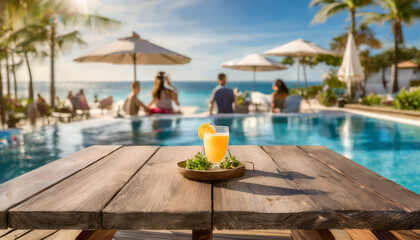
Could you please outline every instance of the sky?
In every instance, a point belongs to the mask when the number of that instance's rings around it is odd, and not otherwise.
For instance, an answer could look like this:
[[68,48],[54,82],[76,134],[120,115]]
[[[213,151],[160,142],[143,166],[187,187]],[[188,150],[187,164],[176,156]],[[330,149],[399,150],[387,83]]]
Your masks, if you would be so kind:
[[[84,12],[96,13],[122,22],[120,27],[106,31],[100,31],[78,27],[87,46],[75,46],[59,54],[56,64],[56,81],[128,81],[133,79],[133,67],[129,65],[116,65],[105,63],[75,63],[73,59],[121,37],[129,36],[133,30],[147,40],[192,58],[190,64],[167,66],[137,65],[137,78],[141,81],[152,80],[156,72],[162,70],[168,72],[174,81],[189,80],[214,80],[219,72],[226,72],[230,81],[252,80],[252,73],[220,68],[221,63],[254,53],[260,53],[299,38],[311,41],[328,49],[332,38],[345,32],[350,23],[346,12],[336,15],[322,24],[311,24],[312,19],[319,8],[309,8],[309,0],[123,0],[74,0]],[[257,80],[274,80],[278,78],[288,81],[297,80],[297,66],[292,66],[282,71],[257,73]],[[50,73],[49,59],[33,59],[32,64],[34,81],[48,81]],[[404,28],[406,45],[420,47],[419,22]],[[378,38],[383,42],[384,48],[390,48],[393,43],[393,36],[389,25],[373,26]],[[320,81],[329,67],[324,65],[319,65],[307,71],[308,81]],[[18,81],[28,81],[28,74],[24,65],[17,72]],[[60,33],[65,33],[74,29],[60,29]]]

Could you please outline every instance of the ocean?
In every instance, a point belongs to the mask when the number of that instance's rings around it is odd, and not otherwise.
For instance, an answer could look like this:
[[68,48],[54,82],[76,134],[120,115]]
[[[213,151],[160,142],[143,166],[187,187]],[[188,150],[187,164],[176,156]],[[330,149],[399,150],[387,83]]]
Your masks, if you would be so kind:
[[[66,98],[68,91],[75,93],[79,91],[79,89],[83,89],[89,102],[93,102],[94,96],[97,95],[99,99],[111,96],[113,97],[115,102],[123,101],[130,92],[130,85],[131,81],[99,82],[91,82],[76,81],[72,82],[56,82],[56,95],[62,100]],[[210,95],[213,88],[217,86],[217,81],[174,81],[173,84],[179,90],[179,98],[181,106],[198,106],[198,112],[202,112],[207,110]],[[138,98],[146,104],[151,100],[151,91],[153,87],[153,82],[149,81],[141,82],[142,88]],[[39,92],[49,103],[49,82],[34,82],[34,90],[35,94]],[[229,81],[226,86],[233,88],[237,88],[241,91],[250,91],[252,88],[252,81]],[[256,81],[255,86],[255,90],[267,94],[272,93],[272,81]],[[18,82],[18,98],[27,98],[28,94],[28,82]],[[287,81],[286,84],[290,89],[296,87],[297,83],[296,81]],[[314,85],[321,84],[321,82],[309,82],[309,85]],[[303,86],[304,82],[301,82],[301,86]]]

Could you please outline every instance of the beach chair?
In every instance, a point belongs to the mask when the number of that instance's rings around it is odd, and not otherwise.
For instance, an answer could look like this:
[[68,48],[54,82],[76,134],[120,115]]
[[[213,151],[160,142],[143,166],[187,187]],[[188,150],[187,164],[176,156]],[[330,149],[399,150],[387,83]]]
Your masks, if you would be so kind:
[[271,94],[264,94],[260,92],[254,91],[255,92],[251,92],[251,106],[253,111],[258,112],[270,112],[271,108],[271,98],[272,98]]
[[84,116],[87,120],[88,119],[90,114],[89,113],[89,107],[83,107],[82,104],[81,104],[78,96],[74,96],[69,99],[72,105],[72,111],[74,115],[79,116],[83,119]]
[[113,102],[113,98],[114,97],[110,96],[109,97],[99,100],[98,108],[101,109],[101,113],[103,113],[104,108],[105,109],[109,110],[112,109]]
[[300,111],[300,106],[302,99],[302,97],[297,95],[292,95],[294,96],[288,96],[286,99],[286,104],[285,102],[286,107],[280,112],[289,113],[299,113]]

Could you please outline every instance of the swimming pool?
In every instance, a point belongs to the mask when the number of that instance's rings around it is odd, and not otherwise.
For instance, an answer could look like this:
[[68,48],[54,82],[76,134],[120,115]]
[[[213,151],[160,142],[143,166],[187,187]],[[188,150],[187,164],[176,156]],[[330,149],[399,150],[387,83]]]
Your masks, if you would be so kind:
[[0,183],[57,159],[92,145],[201,145],[202,142],[197,135],[197,129],[203,122],[210,122],[220,125],[230,125],[230,145],[254,144],[259,145],[323,145],[348,157],[374,171],[420,194],[420,127],[341,112],[332,113],[304,114],[280,116],[261,115],[249,116],[192,117],[178,117],[164,118],[148,117],[136,119],[120,119],[116,118],[96,119],[68,124],[43,127],[26,131],[22,135],[20,146],[12,149],[0,151]]

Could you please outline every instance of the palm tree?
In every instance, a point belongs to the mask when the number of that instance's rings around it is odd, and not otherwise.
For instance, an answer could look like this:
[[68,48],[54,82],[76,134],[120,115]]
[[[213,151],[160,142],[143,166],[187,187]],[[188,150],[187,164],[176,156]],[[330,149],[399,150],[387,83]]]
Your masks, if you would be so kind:
[[96,28],[97,29],[109,29],[120,24],[120,22],[106,17],[95,14],[86,14],[81,12],[74,5],[74,1],[70,0],[47,0],[40,5],[41,17],[40,19],[48,34],[47,42],[49,47],[50,69],[50,101],[51,107],[55,107],[55,60],[57,53],[57,48],[61,49],[70,43],[84,44],[80,37],[80,34],[77,30],[66,34],[58,34],[57,29],[59,25],[65,26],[69,25],[76,26],[76,25]]
[[30,54],[37,57],[40,53],[42,56],[46,56],[46,53],[37,49],[35,45],[45,42],[46,38],[46,33],[44,29],[38,25],[33,25],[29,25],[13,33],[12,33],[11,37],[17,39],[17,44],[16,48],[18,53],[23,55],[24,59],[28,72],[29,77],[28,94],[29,99],[34,100],[33,77],[29,59],[27,54]]
[[403,28],[403,24],[411,25],[415,18],[420,18],[420,2],[417,0],[376,0],[375,3],[382,7],[385,11],[384,13],[372,12],[364,13],[360,14],[366,17],[362,20],[366,24],[382,24],[385,22],[390,22],[394,36],[394,68],[392,84],[392,93],[399,91],[398,78],[399,47],[399,45],[404,45]]
[[371,3],[373,0],[312,0],[309,7],[318,6],[323,6],[317,13],[314,17],[312,21],[314,23],[322,23],[326,21],[330,17],[340,12],[344,11],[348,11],[350,16],[351,22],[350,30],[353,34],[356,29],[356,10]]
[[[376,38],[374,33],[371,29],[364,25],[362,25],[357,29],[356,29],[353,35],[357,48],[358,48],[362,45],[365,45],[371,47],[369,48],[380,49],[382,46],[382,42],[378,39]],[[343,53],[347,42],[348,32],[346,32],[342,34],[333,38],[332,42],[330,44],[330,48],[336,52],[340,52]]]

